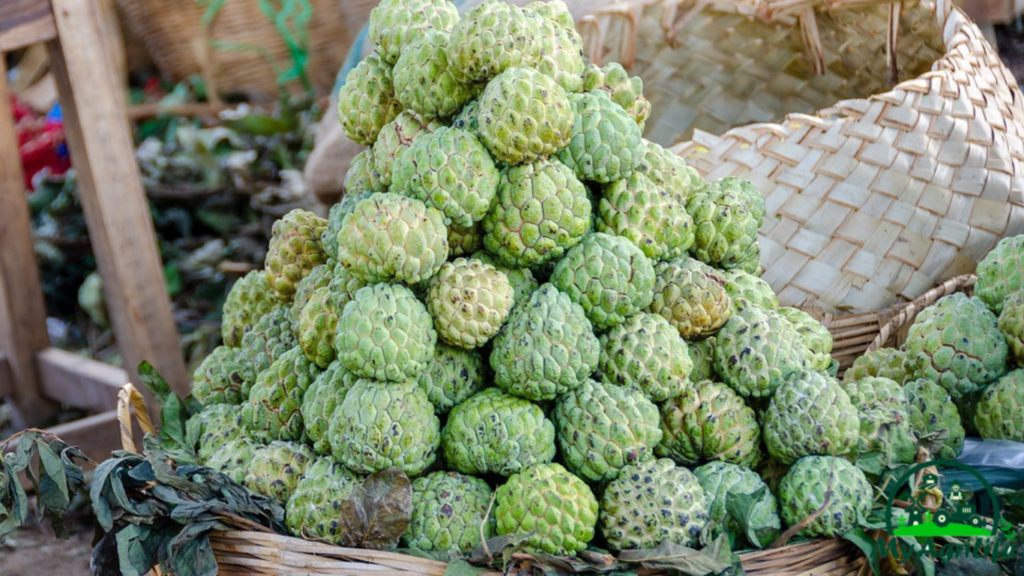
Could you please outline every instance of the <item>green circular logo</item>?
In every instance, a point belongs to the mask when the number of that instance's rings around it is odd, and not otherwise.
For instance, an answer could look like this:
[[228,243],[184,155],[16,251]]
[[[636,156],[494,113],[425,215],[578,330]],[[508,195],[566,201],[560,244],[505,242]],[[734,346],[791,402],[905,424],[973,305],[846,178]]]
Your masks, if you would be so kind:
[[[909,468],[886,492],[887,502],[885,511],[887,532],[892,535],[903,535],[923,537],[945,536],[966,537],[981,537],[997,535],[1000,526],[1001,512],[998,496],[989,483],[978,471],[968,465],[952,460],[933,460]],[[933,513],[917,501],[912,501],[910,509],[910,524],[906,526],[894,525],[892,510],[898,492],[918,471],[931,466],[951,467],[966,471],[979,481],[991,500],[993,511],[993,523],[991,532],[984,528],[984,518],[975,512],[972,504],[959,502],[960,498],[953,497],[958,491],[958,482],[953,482],[954,492],[947,497],[944,493],[942,506]],[[938,474],[935,474],[935,488],[940,486],[937,482]],[[930,475],[926,475],[924,484],[927,485]]]

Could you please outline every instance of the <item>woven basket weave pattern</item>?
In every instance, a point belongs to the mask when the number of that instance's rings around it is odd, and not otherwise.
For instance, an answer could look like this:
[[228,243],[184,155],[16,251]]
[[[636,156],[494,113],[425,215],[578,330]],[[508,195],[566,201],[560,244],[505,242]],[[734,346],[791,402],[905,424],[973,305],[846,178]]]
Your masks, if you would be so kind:
[[[668,109],[646,134],[652,140],[692,132],[692,139],[672,147],[708,179],[734,175],[750,179],[766,197],[768,213],[760,238],[766,278],[786,304],[835,315],[874,312],[914,298],[947,278],[967,272],[1001,237],[1023,232],[1024,104],[1015,81],[973,23],[945,0],[931,7],[916,1],[896,4],[780,0],[765,2],[678,2],[667,0],[604,10],[585,20],[582,27],[592,58],[634,61],[632,72],[642,74],[655,111]],[[905,80],[889,90],[890,53]],[[751,124],[716,135],[729,126],[755,120],[783,121],[777,124]],[[748,44],[761,46],[765,63],[749,55]],[[826,74],[813,74],[818,57]],[[685,60],[694,62],[676,70],[671,66]],[[738,60],[726,55],[735,48]]]

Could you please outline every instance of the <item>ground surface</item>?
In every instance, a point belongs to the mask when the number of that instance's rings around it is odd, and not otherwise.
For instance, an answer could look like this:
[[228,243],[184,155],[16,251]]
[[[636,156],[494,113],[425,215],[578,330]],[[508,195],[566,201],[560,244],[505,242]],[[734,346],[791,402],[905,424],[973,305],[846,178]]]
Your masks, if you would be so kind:
[[7,576],[90,576],[88,564],[91,551],[92,529],[78,528],[68,540],[59,540],[37,528],[29,528],[18,531],[0,547],[0,575]]

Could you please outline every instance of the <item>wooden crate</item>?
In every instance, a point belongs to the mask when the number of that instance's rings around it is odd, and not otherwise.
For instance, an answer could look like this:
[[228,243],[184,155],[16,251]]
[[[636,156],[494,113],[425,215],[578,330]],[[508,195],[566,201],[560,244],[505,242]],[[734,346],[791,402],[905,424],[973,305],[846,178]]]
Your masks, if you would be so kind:
[[108,309],[127,370],[122,370],[51,347],[48,337],[44,302],[30,230],[30,218],[6,82],[6,67],[0,58],[0,394],[14,403],[17,427],[34,427],[50,418],[63,404],[99,414],[51,429],[72,445],[77,445],[97,461],[119,447],[115,413],[117,389],[127,381],[139,382],[135,368],[145,359],[164,375],[178,393],[188,393],[190,382],[179,347],[150,214],[137,165],[126,110],[125,93],[106,52],[103,17],[98,3],[78,0],[5,0],[0,3],[0,54],[45,42],[64,114],[67,142],[78,179],[78,189],[104,288]]

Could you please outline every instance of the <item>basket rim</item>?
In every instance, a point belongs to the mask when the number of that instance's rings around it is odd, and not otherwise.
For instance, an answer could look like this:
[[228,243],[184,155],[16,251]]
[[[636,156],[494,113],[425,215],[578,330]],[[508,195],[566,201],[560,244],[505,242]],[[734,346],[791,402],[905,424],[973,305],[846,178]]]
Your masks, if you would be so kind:
[[921,311],[946,296],[968,290],[976,284],[978,277],[974,274],[964,274],[952,278],[934,287],[912,301],[897,305],[898,309],[885,324],[880,327],[878,334],[865,350],[864,353],[872,352],[885,346],[903,327],[912,322]]

